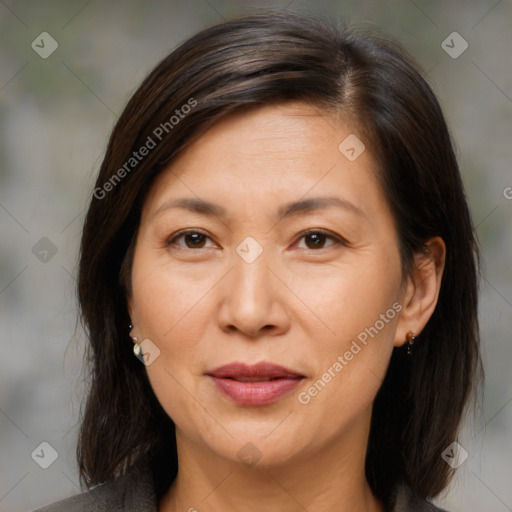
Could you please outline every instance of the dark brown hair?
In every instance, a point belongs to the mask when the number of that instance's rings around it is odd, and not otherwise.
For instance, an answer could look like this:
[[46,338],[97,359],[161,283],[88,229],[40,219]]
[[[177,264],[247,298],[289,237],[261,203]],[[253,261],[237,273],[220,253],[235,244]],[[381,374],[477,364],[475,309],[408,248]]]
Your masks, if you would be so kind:
[[[270,11],[232,19],[204,30],[179,46],[153,69],[128,102],[111,135],[85,221],[80,252],[78,292],[82,320],[89,338],[90,387],[81,422],[77,452],[81,479],[89,486],[119,477],[141,457],[149,457],[156,476],[159,496],[163,494],[178,471],[173,423],[156,399],[142,364],[133,356],[126,299],[134,244],[144,200],[155,177],[170,164],[174,156],[218,120],[235,110],[299,99],[356,125],[377,164],[377,173],[396,222],[404,276],[411,272],[414,253],[424,250],[424,242],[431,236],[441,235],[448,251],[437,308],[414,344],[414,357],[404,356],[404,350],[395,348],[386,377],[375,400],[366,461],[366,475],[374,493],[387,501],[396,485],[402,481],[426,499],[435,496],[448,485],[452,471],[440,455],[455,439],[480,366],[477,309],[479,250],[449,132],[437,99],[416,65],[399,45],[377,36],[362,34],[319,16]],[[142,156],[139,148],[151,146],[155,145]]]

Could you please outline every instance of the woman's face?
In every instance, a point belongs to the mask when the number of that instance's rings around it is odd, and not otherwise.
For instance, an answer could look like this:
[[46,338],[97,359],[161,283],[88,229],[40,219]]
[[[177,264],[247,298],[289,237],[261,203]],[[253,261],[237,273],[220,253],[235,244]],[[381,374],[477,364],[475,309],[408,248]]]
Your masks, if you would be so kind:
[[[388,205],[371,169],[373,163],[369,148],[363,149],[350,126],[340,126],[334,119],[304,103],[292,102],[258,108],[226,117],[189,146],[156,181],[144,205],[132,269],[132,294],[128,300],[135,333],[149,354],[146,369],[157,398],[176,425],[178,439],[229,460],[271,465],[307,457],[343,440],[349,447],[367,439],[372,403],[385,374],[393,347],[402,344],[407,327],[400,318],[403,297],[397,235]],[[251,373],[250,366],[262,362],[269,364]],[[215,373],[217,368],[234,363],[238,365]],[[288,373],[271,365],[287,368]]]

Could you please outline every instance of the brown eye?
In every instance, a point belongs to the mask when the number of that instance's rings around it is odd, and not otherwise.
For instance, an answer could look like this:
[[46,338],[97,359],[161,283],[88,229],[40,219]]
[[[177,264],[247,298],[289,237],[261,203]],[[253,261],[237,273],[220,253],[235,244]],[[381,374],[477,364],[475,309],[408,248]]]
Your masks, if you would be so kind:
[[179,233],[166,242],[168,246],[173,245],[177,245],[183,248],[183,245],[177,244],[177,240],[181,239],[185,240],[185,248],[190,249],[200,249],[204,247],[205,242],[209,237],[202,233],[198,231],[187,231]]
[[[341,241],[335,237],[325,232],[317,230],[311,230],[302,234],[301,238],[306,239],[306,248],[309,249],[315,250],[327,248],[335,244],[341,244]],[[325,247],[325,239],[331,239],[335,243]]]

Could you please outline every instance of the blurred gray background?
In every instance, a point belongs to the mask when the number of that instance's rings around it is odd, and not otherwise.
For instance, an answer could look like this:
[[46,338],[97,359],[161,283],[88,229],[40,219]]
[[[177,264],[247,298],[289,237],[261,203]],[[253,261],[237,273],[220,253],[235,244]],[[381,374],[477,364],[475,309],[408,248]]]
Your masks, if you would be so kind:
[[512,510],[512,381],[510,367],[512,352],[512,174],[510,169],[512,148],[511,1],[502,0],[462,1],[376,0],[262,2],[213,0],[131,2],[69,1],[0,1],[0,401],[0,511],[24,512],[79,492],[75,454],[78,416],[83,389],[81,379],[84,340],[80,330],[74,336],[76,320],[75,277],[79,239],[86,207],[109,134],[127,99],[157,62],[188,37],[211,24],[255,8],[270,7],[330,15],[364,27],[380,27],[405,46],[428,73],[429,79],[442,104],[453,134],[485,264],[481,288],[480,317],[486,378],[483,403],[467,420],[459,441],[470,456],[459,468],[451,487],[436,502],[452,512],[499,512]]

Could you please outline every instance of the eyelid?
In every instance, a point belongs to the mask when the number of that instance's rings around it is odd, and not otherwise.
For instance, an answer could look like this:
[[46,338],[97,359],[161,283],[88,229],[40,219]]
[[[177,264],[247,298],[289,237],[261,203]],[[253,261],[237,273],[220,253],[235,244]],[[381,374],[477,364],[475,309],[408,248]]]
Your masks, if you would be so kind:
[[[347,246],[348,242],[342,237],[324,229],[316,228],[310,228],[297,234],[297,240],[300,240],[309,235],[314,234],[320,234],[334,241],[335,243],[327,247],[322,247],[318,249],[305,249],[312,252],[319,252],[325,249],[338,245]],[[195,233],[200,234],[211,240],[211,237],[206,233],[200,229],[194,228],[188,228],[177,232],[170,236],[165,243],[167,247],[175,244],[175,241],[181,237],[191,233]],[[185,247],[178,247],[185,250],[197,251],[199,249],[192,249]]]

